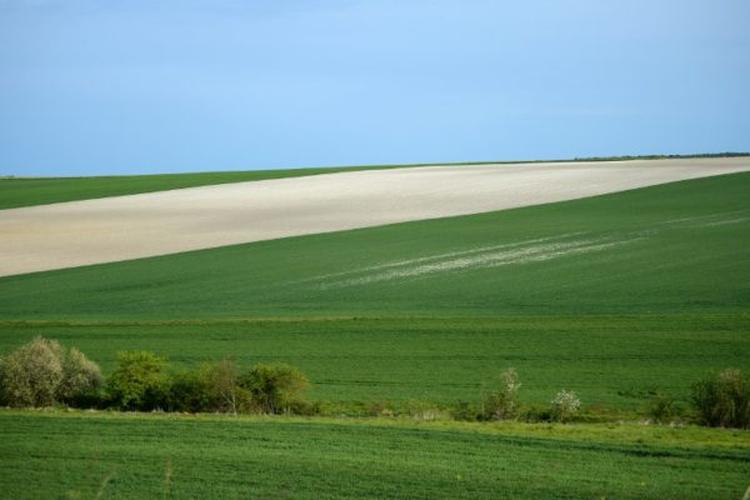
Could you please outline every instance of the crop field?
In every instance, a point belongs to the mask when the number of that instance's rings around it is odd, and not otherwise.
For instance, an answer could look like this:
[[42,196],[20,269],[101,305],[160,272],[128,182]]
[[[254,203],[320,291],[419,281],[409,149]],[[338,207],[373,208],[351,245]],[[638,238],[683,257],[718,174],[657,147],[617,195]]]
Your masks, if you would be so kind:
[[0,278],[0,316],[4,319],[203,319],[221,317],[350,316],[496,316],[500,315],[665,314],[747,312],[750,301],[750,172],[681,182],[566,202],[468,216],[439,219],[342,232],[289,238],[124,262]]
[[521,496],[540,498],[741,498],[750,477],[750,446],[746,432],[612,425],[605,433],[593,426],[466,425],[362,420],[288,419],[139,416],[110,416],[71,414],[41,414],[0,411],[3,438],[0,442],[0,487],[8,498],[38,497],[99,498],[193,497],[210,498],[380,498],[387,497],[514,498]]
[[691,384],[704,372],[729,366],[747,366],[750,349],[750,315],[672,315],[664,316],[599,316],[569,317],[543,316],[496,318],[412,319],[366,319],[241,321],[54,323],[0,323],[0,352],[8,351],[38,335],[58,339],[65,344],[78,347],[109,371],[113,368],[117,351],[146,348],[168,357],[176,367],[188,367],[230,356],[245,367],[257,362],[286,362],[301,368],[313,382],[311,398],[354,409],[374,403],[388,402],[399,408],[424,401],[443,404],[479,400],[483,385],[491,382],[504,368],[515,367],[522,379],[521,399],[527,403],[544,404],[562,387],[575,390],[587,404],[625,412],[639,411],[655,393],[669,393],[685,402]]
[[[412,221],[481,213],[579,198],[674,181],[747,171],[750,167],[742,158],[652,161],[543,163],[523,165],[442,166],[359,171],[251,182],[240,182],[101,199],[7,210],[0,214],[0,234],[9,234],[13,237],[0,240],[0,276],[20,274],[111,262],[311,234],[316,234]],[[533,251],[549,249],[549,245],[578,246],[582,241],[547,241],[547,245]]]
[[[731,367],[750,369],[750,172],[673,183],[594,197],[487,213],[272,240],[148,258],[0,278],[0,356],[41,334],[78,348],[110,373],[119,350],[146,349],[169,358],[175,370],[229,357],[244,367],[256,362],[283,361],[298,367],[311,379],[310,399],[322,404],[324,417],[229,417],[88,412],[0,410],[0,489],[10,497],[126,498],[139,497],[452,497],[741,498],[750,484],[750,436],[747,431],[642,425],[643,407],[655,394],[669,394],[685,409],[691,384],[706,372]],[[585,405],[581,424],[474,423],[425,419],[409,408],[446,408],[461,401],[477,402],[485,384],[507,367],[516,368],[523,384],[518,396],[525,405],[545,405],[560,388],[576,390]],[[362,416],[384,404],[405,410],[393,418]]]
[[21,177],[0,178],[0,209],[4,209],[72,201],[134,194],[228,183],[306,176],[371,168],[389,168],[385,166],[373,166],[369,167],[342,167],[263,170],[228,172],[207,172],[167,174],[85,177]]

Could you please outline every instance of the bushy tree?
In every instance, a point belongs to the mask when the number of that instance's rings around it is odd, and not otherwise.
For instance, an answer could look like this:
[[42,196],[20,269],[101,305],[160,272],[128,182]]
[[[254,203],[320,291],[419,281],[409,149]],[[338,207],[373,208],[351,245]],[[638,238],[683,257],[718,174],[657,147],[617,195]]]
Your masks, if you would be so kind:
[[176,411],[199,412],[212,412],[237,413],[249,411],[251,407],[251,396],[249,391],[240,386],[240,373],[234,362],[230,358],[214,363],[204,363],[197,369],[178,373],[173,376],[169,393],[169,408]]
[[175,373],[172,377],[169,385],[168,404],[169,411],[176,411],[193,413],[210,411],[210,403],[204,381],[200,370],[188,370]]
[[87,359],[85,355],[75,348],[71,348],[67,354],[63,363],[63,376],[58,391],[58,396],[60,400],[69,404],[74,404],[82,398],[94,396],[103,383],[103,378],[99,366],[95,363]]
[[205,365],[202,371],[202,378],[205,384],[205,388],[212,408],[216,411],[233,413],[235,414],[243,410],[247,410],[250,405],[251,399],[251,395],[248,390],[240,386],[240,378],[239,371],[235,364],[232,360],[226,359],[217,363]]
[[704,425],[715,427],[727,427],[746,428],[750,427],[750,379],[737,369],[728,369],[719,373],[706,376],[692,387],[692,402],[698,413],[700,422]]
[[295,405],[303,403],[303,395],[309,384],[308,379],[295,367],[282,363],[257,364],[240,379],[241,386],[251,394],[253,403],[260,412],[271,414],[290,412]]
[[565,422],[578,413],[581,406],[581,402],[575,392],[563,389],[557,393],[555,397],[551,400],[552,409],[551,413],[554,419],[560,422]]
[[117,360],[117,367],[108,379],[107,390],[110,402],[121,409],[132,410],[151,410],[161,408],[166,408],[168,400],[169,381],[166,359],[147,351],[127,351],[118,353]]
[[57,341],[37,337],[5,357],[0,364],[0,391],[5,404],[18,407],[36,407],[49,406],[60,403],[71,403],[81,394],[97,390],[101,384],[100,368],[76,349],[66,350]]
[[514,368],[509,368],[500,375],[499,384],[494,388],[486,393],[483,402],[483,409],[482,414],[483,418],[491,420],[497,420],[513,418],[517,415],[518,407],[518,392],[521,386],[517,372]]

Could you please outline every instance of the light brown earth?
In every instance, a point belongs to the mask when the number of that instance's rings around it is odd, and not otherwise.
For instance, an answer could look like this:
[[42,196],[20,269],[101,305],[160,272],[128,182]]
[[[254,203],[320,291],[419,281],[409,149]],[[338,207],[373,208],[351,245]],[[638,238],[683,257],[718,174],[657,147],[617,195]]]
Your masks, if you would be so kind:
[[4,210],[0,210],[0,276],[10,275],[181,252],[241,243],[418,220],[485,212],[585,197],[675,181],[750,170],[750,158],[722,158],[717,159],[643,160],[620,162],[580,162],[467,166],[441,166],[348,172],[305,177],[236,183]]

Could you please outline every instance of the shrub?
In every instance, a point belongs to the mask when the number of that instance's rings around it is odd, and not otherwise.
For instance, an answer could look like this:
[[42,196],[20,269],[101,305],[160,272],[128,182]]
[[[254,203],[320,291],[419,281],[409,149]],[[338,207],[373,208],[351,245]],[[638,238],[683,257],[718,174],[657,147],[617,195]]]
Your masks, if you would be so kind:
[[233,360],[224,360],[214,364],[207,364],[202,367],[200,377],[203,381],[209,408],[214,411],[237,413],[248,409],[251,401],[250,392],[239,385],[239,372]]
[[63,402],[71,403],[86,393],[95,391],[101,386],[101,375],[98,365],[88,360],[78,349],[65,350],[57,341],[37,337],[4,358],[0,366],[0,381],[2,398],[6,404],[18,407],[29,406],[33,407],[48,406]]
[[451,415],[455,420],[464,421],[475,421],[479,419],[480,415],[475,403],[473,404],[466,401],[458,401],[454,406],[451,411]]
[[551,414],[554,419],[560,422],[566,422],[578,412],[581,405],[581,401],[574,392],[563,389],[557,393],[551,402]]
[[531,423],[548,422],[555,420],[555,416],[551,407],[547,406],[532,405],[527,407],[520,416],[523,421]]
[[217,363],[205,363],[196,370],[179,373],[174,376],[170,385],[169,394],[169,409],[175,411],[200,412],[219,412],[238,413],[250,409],[251,405],[250,392],[239,386],[239,372],[232,360],[224,360]]
[[191,370],[178,372],[173,375],[169,387],[168,399],[167,406],[170,411],[186,412],[193,413],[207,411],[210,405],[208,399],[204,381],[201,376],[201,373],[197,370]]
[[282,363],[273,364],[257,364],[246,374],[242,378],[240,382],[241,387],[247,390],[251,394],[253,403],[257,410],[266,414],[290,413],[303,402],[303,394],[309,384],[308,379],[295,367]]
[[667,423],[672,421],[681,414],[680,409],[677,407],[675,399],[671,397],[663,395],[656,395],[648,403],[646,413],[651,420],[656,423]]
[[482,418],[492,420],[497,420],[513,418],[517,415],[518,405],[517,399],[518,391],[521,386],[517,373],[514,368],[509,368],[500,375],[500,380],[499,387],[486,394],[483,401]]
[[750,380],[737,369],[728,369],[716,374],[708,375],[694,385],[692,389],[692,402],[698,413],[699,420],[702,425],[714,427],[727,427],[746,428],[750,427]]
[[118,365],[109,378],[107,388],[110,401],[113,405],[125,410],[150,410],[167,407],[169,379],[166,372],[167,363],[165,359],[147,351],[128,351],[119,353],[117,357]]
[[102,387],[103,379],[99,366],[95,363],[87,359],[85,355],[75,348],[71,348],[64,360],[63,365],[63,375],[58,392],[60,400],[72,405],[79,405],[83,402],[91,402],[97,399],[97,391]]

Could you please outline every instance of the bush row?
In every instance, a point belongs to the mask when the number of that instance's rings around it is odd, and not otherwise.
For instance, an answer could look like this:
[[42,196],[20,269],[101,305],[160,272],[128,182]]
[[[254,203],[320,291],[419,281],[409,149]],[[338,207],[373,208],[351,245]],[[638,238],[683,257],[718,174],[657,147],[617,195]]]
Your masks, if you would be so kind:
[[154,411],[253,413],[302,413],[311,411],[303,395],[310,383],[297,368],[282,363],[257,365],[243,371],[231,360],[203,364],[192,370],[174,371],[170,369],[166,359],[146,351],[131,351],[118,353],[116,368],[105,381],[97,365],[75,349],[66,350],[56,341],[38,337],[0,360],[0,404],[16,407],[40,407],[58,405],[93,408],[113,408],[123,410]]
[[[320,404],[313,405],[304,398],[309,384],[308,379],[295,367],[281,363],[256,365],[244,370],[228,359],[213,363],[205,363],[192,370],[171,371],[166,359],[145,351],[119,352],[115,369],[105,381],[98,366],[75,348],[66,349],[56,341],[38,337],[0,360],[0,405],[19,407],[38,407],[64,405],[76,407],[147,411],[208,412],[282,414],[311,414],[321,412]],[[512,368],[503,372],[497,381],[485,388],[478,403],[458,403],[449,412],[455,419],[480,421],[513,419],[565,422],[575,418],[581,408],[581,401],[573,391],[560,390],[545,407],[522,407],[519,402],[520,381],[517,372]],[[750,379],[737,369],[729,369],[706,376],[693,385],[690,398],[698,422],[704,426],[750,428]],[[646,413],[656,422],[671,422],[682,413],[673,398],[661,395],[651,401]],[[432,419],[441,412],[433,406],[421,404],[409,409],[409,415]],[[372,404],[369,414],[390,415],[396,413],[384,403]]]

